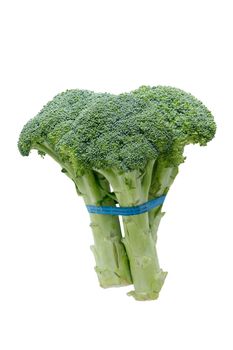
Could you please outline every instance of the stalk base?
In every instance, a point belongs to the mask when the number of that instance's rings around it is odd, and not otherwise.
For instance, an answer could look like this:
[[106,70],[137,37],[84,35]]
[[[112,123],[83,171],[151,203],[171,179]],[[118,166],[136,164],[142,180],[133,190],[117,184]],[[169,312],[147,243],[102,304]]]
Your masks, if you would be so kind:
[[151,290],[143,291],[136,291],[136,290],[128,292],[127,295],[129,296],[133,296],[135,300],[139,301],[154,300],[158,299],[159,295],[159,293],[164,283],[165,279],[168,273],[161,270],[160,273],[157,274],[153,280],[151,284]]

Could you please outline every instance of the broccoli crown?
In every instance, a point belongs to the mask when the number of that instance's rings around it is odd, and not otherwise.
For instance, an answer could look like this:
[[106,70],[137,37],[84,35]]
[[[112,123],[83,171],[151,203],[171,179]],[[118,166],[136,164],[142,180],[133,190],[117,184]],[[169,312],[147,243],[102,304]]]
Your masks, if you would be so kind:
[[27,156],[32,148],[38,149],[38,145],[48,145],[60,159],[76,166],[81,169],[98,169],[115,168],[125,171],[142,169],[149,160],[161,157],[165,159],[171,164],[177,165],[183,161],[183,149],[186,144],[197,143],[204,145],[214,137],[216,128],[212,114],[202,103],[190,94],[176,88],[161,86],[153,87],[143,86],[131,92],[118,95],[103,93],[96,93],[85,90],[68,90],[56,96],[32,119],[25,125],[20,135],[18,146],[22,155]]

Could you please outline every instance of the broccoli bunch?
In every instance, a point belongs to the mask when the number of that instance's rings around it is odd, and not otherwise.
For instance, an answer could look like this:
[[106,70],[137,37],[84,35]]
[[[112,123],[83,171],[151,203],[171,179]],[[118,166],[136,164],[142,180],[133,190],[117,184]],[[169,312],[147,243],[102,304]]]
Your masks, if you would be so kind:
[[[212,114],[201,102],[191,95],[179,89],[163,86],[152,87],[143,86],[134,91],[117,95],[80,90],[68,90],[56,96],[32,119],[23,128],[18,143],[19,150],[23,156],[28,156],[31,150],[35,148],[42,156],[47,154],[60,164],[62,170],[74,183],[78,194],[82,196],[86,205],[133,207],[144,203],[159,196],[166,195],[178,172],[178,167],[185,159],[183,153],[185,145],[197,143],[204,147],[215,135],[216,127]],[[106,287],[134,284],[134,290],[128,294],[133,296],[137,300],[157,299],[167,273],[160,268],[156,249],[157,230],[163,214],[161,205],[145,213],[123,217],[124,234],[122,234],[118,217],[112,215],[90,214],[94,243],[92,247],[96,263],[95,269],[101,286]]]

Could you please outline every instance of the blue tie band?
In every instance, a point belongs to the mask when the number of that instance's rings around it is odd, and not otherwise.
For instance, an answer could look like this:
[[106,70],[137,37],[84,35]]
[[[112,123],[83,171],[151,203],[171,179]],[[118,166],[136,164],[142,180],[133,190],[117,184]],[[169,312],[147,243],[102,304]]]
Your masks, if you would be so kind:
[[119,216],[129,216],[142,214],[149,211],[158,206],[162,205],[164,201],[166,196],[164,195],[163,195],[140,205],[131,207],[122,207],[104,206],[86,205],[88,212],[92,214],[101,214]]

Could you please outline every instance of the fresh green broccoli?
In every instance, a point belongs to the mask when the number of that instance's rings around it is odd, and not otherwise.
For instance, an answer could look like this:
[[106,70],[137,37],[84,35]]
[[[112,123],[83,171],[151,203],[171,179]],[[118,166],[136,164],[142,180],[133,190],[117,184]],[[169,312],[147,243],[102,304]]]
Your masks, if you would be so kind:
[[[19,150],[23,156],[28,156],[31,149],[35,149],[42,155],[48,154],[61,165],[63,172],[73,180],[77,191],[83,198],[86,205],[133,207],[144,203],[159,196],[166,195],[178,172],[178,166],[185,160],[183,153],[185,145],[198,143],[203,146],[215,136],[216,127],[212,115],[204,105],[190,94],[176,88],[160,86],[154,87],[143,86],[134,91],[117,95],[79,90],[69,90],[58,95],[43,108],[40,113],[26,124],[21,133],[18,143]],[[136,300],[157,299],[167,273],[160,268],[156,250],[157,231],[163,213],[161,205],[145,213],[123,217],[124,234],[122,236],[118,216],[90,214],[94,241],[93,251],[96,262],[96,270],[101,287],[134,284],[134,291],[127,294],[134,296]]]

